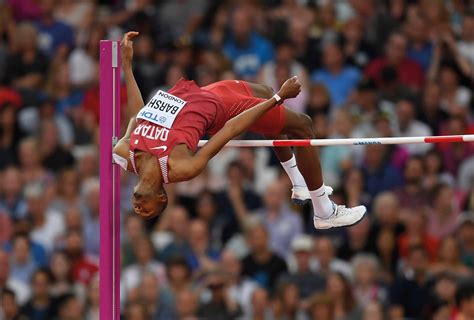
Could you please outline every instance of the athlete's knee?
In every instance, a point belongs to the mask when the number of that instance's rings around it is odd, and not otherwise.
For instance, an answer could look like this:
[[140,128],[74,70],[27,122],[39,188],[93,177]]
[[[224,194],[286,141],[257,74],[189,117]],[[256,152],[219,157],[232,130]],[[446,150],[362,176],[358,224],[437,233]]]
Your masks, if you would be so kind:
[[293,132],[292,135],[298,138],[305,139],[310,139],[314,137],[313,123],[312,119],[308,115],[301,113],[299,114],[298,115],[298,120]]

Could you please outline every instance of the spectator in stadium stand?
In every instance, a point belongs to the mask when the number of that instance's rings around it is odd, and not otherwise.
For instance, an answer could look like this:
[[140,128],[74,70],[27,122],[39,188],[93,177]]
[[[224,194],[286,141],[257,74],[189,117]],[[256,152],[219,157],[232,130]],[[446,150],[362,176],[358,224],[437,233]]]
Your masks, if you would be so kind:
[[[460,279],[450,272],[441,272],[434,277],[432,288],[431,299],[431,304],[441,303],[440,301],[444,302],[447,306],[451,315],[456,308],[456,294],[458,283]],[[432,313],[435,314],[436,312],[436,305],[432,305],[430,309],[433,309]]]
[[51,204],[50,203],[50,207],[62,212],[71,207],[75,207],[79,206],[80,202],[80,195],[81,177],[79,177],[79,173],[73,168],[66,168],[59,172],[56,181],[56,195]]
[[360,169],[354,166],[342,172],[342,175],[340,179],[342,184],[341,189],[344,193],[347,198],[347,205],[363,204],[369,207],[369,204],[371,200],[370,195],[365,191],[364,186],[364,180],[362,172]]
[[53,252],[50,258],[49,268],[51,272],[52,277],[51,290],[51,294],[56,297],[69,292],[73,291],[75,288],[75,284],[72,275],[72,268],[71,263],[68,258],[65,252],[57,250],[58,251]]
[[[405,137],[416,136],[429,136],[433,134],[429,126],[415,119],[416,114],[416,110],[414,102],[407,99],[403,100],[403,99],[397,102],[396,108],[396,112],[398,120],[398,128],[396,135]],[[423,154],[433,147],[429,144],[425,144],[417,146],[413,145],[403,146],[411,155],[418,154]]]
[[0,210],[5,212],[10,218],[15,219],[22,218],[26,216],[27,212],[27,205],[22,192],[24,186],[23,185],[21,177],[21,173],[18,167],[14,166],[9,166],[3,170],[2,179],[3,183],[3,187],[0,196]]
[[273,59],[274,53],[270,42],[255,32],[254,27],[256,17],[251,7],[245,6],[240,6],[233,11],[231,19],[231,34],[224,43],[224,51],[227,56],[233,63],[233,67],[238,76],[246,80],[250,81],[255,78],[260,68],[267,62]]
[[76,230],[68,230],[64,243],[64,249],[72,265],[72,275],[75,282],[87,286],[91,280],[98,271],[99,269],[97,264],[89,257],[84,253],[84,242],[83,237],[80,231]]
[[337,256],[345,260],[350,261],[357,253],[370,252],[370,248],[371,246],[369,242],[370,222],[368,219],[365,219],[356,225],[352,226],[347,229],[347,234],[342,243],[339,247]]
[[217,197],[219,204],[219,210],[220,214],[225,216],[228,221],[224,233],[224,241],[229,239],[234,234],[243,229],[243,217],[247,216],[247,211],[253,211],[260,208],[262,205],[261,197],[247,180],[248,175],[248,169],[239,161],[232,161],[227,168],[227,173],[228,183],[227,190],[218,193]]
[[456,232],[456,236],[460,244],[461,254],[461,259],[466,266],[473,268],[474,266],[474,217],[472,213],[466,212],[461,215],[458,224],[458,228]]
[[59,212],[48,208],[48,203],[46,199],[46,192],[45,187],[38,183],[30,184],[25,187],[25,196],[28,207],[28,219],[30,219],[32,223],[32,227],[30,236],[32,240],[43,246],[48,254],[52,252],[56,243],[55,242],[64,231],[64,220],[62,214]]
[[191,288],[192,284],[192,274],[191,269],[188,264],[185,258],[180,256],[176,256],[171,258],[166,264],[166,273],[167,285],[170,291],[175,298],[179,295],[181,291],[184,291]]
[[401,185],[402,181],[400,173],[396,167],[386,159],[390,149],[388,145],[368,145],[366,148],[365,162],[362,167],[365,183],[365,188],[372,198],[381,192],[393,189]]
[[86,315],[85,316],[87,320],[100,320],[100,284],[99,277],[96,275],[92,280],[89,285],[87,289],[87,296],[84,310]]
[[84,313],[84,307],[78,297],[71,293],[67,293],[57,298],[56,304],[57,312],[57,318],[55,319],[62,320],[79,319],[83,319]]
[[308,235],[299,235],[293,239],[291,243],[292,255],[289,259],[289,273],[282,274],[277,282],[288,283],[294,283],[298,288],[300,298],[304,301],[313,294],[324,290],[326,283],[326,277],[317,272],[313,272],[311,269],[311,255],[313,251],[313,247],[314,239]]
[[421,105],[418,111],[417,119],[426,124],[430,127],[432,132],[436,135],[440,134],[441,127],[448,118],[448,112],[441,107],[441,88],[439,84],[435,82],[428,82],[425,87],[423,91],[422,96]]
[[239,305],[244,314],[249,314],[251,307],[251,298],[253,293],[258,287],[257,283],[253,280],[246,276],[242,275],[242,263],[239,259],[236,254],[229,250],[222,251],[222,253],[219,267],[226,272],[227,283],[229,294]]
[[461,38],[459,42],[458,40],[457,46],[460,53],[462,55],[469,61],[472,67],[474,67],[474,13],[471,9],[471,11],[466,13],[462,19],[462,27]]
[[271,250],[280,256],[284,258],[288,257],[291,251],[291,241],[303,232],[303,223],[301,217],[294,211],[290,207],[286,197],[286,188],[282,183],[277,181],[268,186],[264,196],[264,207],[261,209],[256,211],[255,214],[260,217],[269,234],[269,242]]
[[27,22],[21,22],[15,29],[15,38],[13,49],[7,57],[5,75],[4,81],[9,85],[11,85],[21,90],[23,99],[29,90],[35,90],[40,89],[41,85],[45,79],[49,64],[49,59],[38,49],[38,31],[33,25]]
[[83,205],[85,213],[84,225],[85,245],[85,251],[89,254],[95,256],[99,256],[100,252],[100,239],[93,236],[99,233],[100,235],[100,181],[96,178],[92,178],[83,182],[82,187],[84,201]]
[[136,256],[133,250],[133,245],[145,232],[144,220],[134,215],[127,214],[124,218],[124,239],[121,245],[122,249],[121,254],[121,258],[123,266],[128,266],[136,262]]
[[427,192],[433,191],[436,186],[443,183],[445,184],[452,185],[454,184],[454,179],[452,175],[445,170],[444,166],[443,157],[441,152],[437,149],[432,149],[424,155],[424,167],[425,169],[423,181],[423,186]]
[[[444,167],[447,172],[454,176],[457,175],[460,164],[466,159],[474,155],[474,144],[470,143],[465,144],[459,143],[452,143],[445,146],[439,146],[438,149],[442,152]],[[446,125],[446,130],[445,134],[452,135],[464,134],[468,129],[468,121],[466,117],[462,116],[451,116]]]
[[316,113],[320,113],[329,114],[331,105],[331,102],[329,92],[325,85],[321,83],[314,83],[310,84],[309,93],[308,104],[307,104],[304,112],[311,116]]
[[31,279],[31,297],[27,303],[21,309],[23,314],[31,319],[40,320],[54,319],[57,313],[56,304],[53,300],[49,292],[52,279],[50,272],[46,269],[41,268],[36,270]]
[[147,311],[145,304],[142,302],[132,301],[134,302],[129,302],[125,305],[123,313],[125,319],[144,320],[146,320],[150,318],[150,316]]
[[415,90],[420,90],[424,84],[424,76],[422,68],[417,62],[410,59],[406,56],[407,46],[407,38],[401,33],[397,32],[393,32],[388,39],[385,46],[385,56],[377,58],[371,61],[364,71],[365,75],[375,80],[377,85],[381,85],[382,70],[387,66],[394,67],[397,71],[401,83]]
[[333,299],[334,307],[334,316],[337,320],[338,318],[342,319],[346,318],[348,319],[361,317],[362,310],[355,299],[354,294],[352,291],[350,280],[342,273],[333,271],[328,274],[326,286],[326,293]]
[[276,282],[279,275],[287,271],[287,266],[284,260],[270,249],[269,244],[269,233],[262,223],[257,220],[248,221],[246,227],[246,240],[251,252],[242,260],[242,265],[243,267],[242,274],[252,278],[261,286],[266,289],[271,291],[275,288]]
[[196,204],[195,203],[196,216],[206,222],[209,227],[209,233],[210,245],[212,248],[219,249],[222,247],[224,235],[224,231],[227,223],[226,219],[219,213],[218,209],[218,205],[216,197],[213,193],[207,190],[204,190],[198,194]]
[[408,258],[410,251],[410,247],[416,244],[417,245],[423,247],[430,261],[432,262],[436,261],[439,247],[439,239],[431,235],[428,231],[428,224],[430,217],[427,217],[426,210],[420,211],[415,211],[415,209],[411,209],[405,208],[406,215],[405,220],[405,232],[398,237],[398,241],[399,253],[401,258]]
[[422,208],[428,205],[428,195],[423,184],[423,179],[425,172],[423,158],[420,156],[411,156],[405,163],[403,172],[404,184],[394,191],[398,199],[399,204],[401,208],[407,207],[408,208]]
[[460,213],[460,205],[458,200],[452,187],[446,184],[440,184],[435,186],[431,193],[428,227],[428,232],[433,236],[440,240],[448,236],[453,233],[457,226],[457,220]]
[[7,320],[25,320],[30,319],[22,314],[18,305],[18,301],[17,301],[15,292],[7,288],[0,290],[0,318]]
[[428,279],[428,271],[429,257],[428,253],[424,247],[419,245],[412,245],[409,249],[405,266],[392,285],[390,289],[389,298],[389,316],[393,318],[419,318],[427,316],[430,298],[430,291]]
[[5,251],[0,248],[0,292],[7,289],[14,291],[17,300],[19,305],[23,305],[29,297],[31,289],[24,283],[15,279],[10,276],[10,272],[9,257]]
[[68,25],[57,20],[54,16],[54,12],[55,0],[42,0],[40,5],[42,14],[40,19],[36,21],[35,26],[39,33],[39,46],[43,52],[47,54],[50,57],[62,57],[66,55],[69,49],[73,47],[75,41],[73,29]]
[[198,297],[194,291],[188,288],[180,292],[176,297],[176,311],[179,319],[185,320],[198,320],[198,315],[197,315],[199,303],[198,305]]
[[312,319],[325,320],[332,320],[335,316],[334,301],[331,296],[326,293],[317,293],[311,297],[310,303],[309,305],[308,312]]
[[316,259],[313,261],[312,266],[313,271],[319,274],[321,274],[326,278],[330,272],[339,272],[348,278],[352,276],[352,271],[349,263],[341,259],[336,256],[336,250],[334,242],[329,237],[325,236],[318,236],[315,242],[314,253]]
[[441,89],[440,105],[441,109],[453,115],[454,113],[459,112],[457,109],[464,110],[468,115],[470,111],[468,111],[472,96],[472,90],[466,87],[462,84],[460,71],[457,65],[445,63],[439,67],[439,73],[437,79]]
[[465,320],[470,319],[474,317],[474,284],[471,279],[464,283],[460,284],[457,290],[456,295],[456,303],[458,310],[456,314],[453,319],[458,320]]
[[176,311],[171,294],[168,290],[158,279],[154,273],[149,273],[149,272],[142,275],[141,281],[138,287],[133,294],[134,298],[130,300],[144,303],[147,311],[148,316],[147,319],[176,319]]
[[354,280],[352,285],[355,299],[358,305],[364,308],[374,301],[385,305],[388,298],[387,288],[378,282],[379,268],[379,264],[375,255],[363,253],[360,253],[352,258],[351,262],[353,269]]
[[407,57],[418,63],[422,68],[424,72],[428,69],[432,58],[433,50],[433,45],[430,40],[429,27],[425,18],[421,15],[413,15],[408,17],[407,21],[404,27],[406,36],[408,40]]
[[[14,104],[7,102],[0,104],[0,169],[3,169],[16,163],[17,163],[17,152],[19,142],[25,134],[20,127],[17,115],[18,109]],[[6,94],[0,91],[0,96]]]
[[38,266],[32,256],[31,251],[29,239],[26,235],[18,234],[13,237],[12,243],[12,249],[10,261],[10,265],[11,271],[10,276],[17,280],[22,282],[28,284],[31,277]]
[[167,262],[170,257],[185,253],[191,250],[189,239],[190,225],[189,213],[184,207],[180,206],[174,206],[167,209],[167,216],[166,220],[167,228],[171,234],[171,241],[159,252],[159,256],[161,261]]
[[367,42],[364,38],[364,23],[359,17],[351,17],[345,21],[342,31],[342,46],[345,58],[347,63],[357,68],[362,69],[368,64],[373,57],[374,54],[373,49]]
[[193,271],[205,272],[214,269],[220,257],[220,252],[210,247],[208,226],[202,219],[195,219],[190,222],[188,239],[190,248],[186,254],[187,261]]
[[472,271],[462,262],[460,254],[460,248],[459,244],[453,236],[447,236],[441,240],[439,249],[437,262],[431,266],[430,271],[434,274],[438,274],[444,272],[451,272],[461,277],[468,277],[473,275]]
[[288,282],[282,282],[277,285],[274,302],[274,307],[273,307],[275,318],[280,319],[300,319],[304,317],[304,314],[300,307],[300,299],[298,287],[294,283]]
[[293,42],[289,39],[282,39],[276,46],[276,52],[274,61],[267,62],[261,69],[257,77],[257,82],[268,85],[273,91],[277,92],[279,88],[283,85],[284,81],[292,76],[297,76],[302,85],[302,89],[299,95],[293,99],[289,99],[284,103],[292,109],[299,112],[303,112],[308,99],[309,78],[306,70],[303,65],[294,58]]
[[40,139],[39,152],[42,158],[42,163],[45,168],[51,171],[56,173],[65,168],[73,166],[75,164],[75,160],[71,152],[61,145],[59,140],[58,133],[58,128],[55,122],[51,120],[44,120],[41,125],[39,139]]
[[20,168],[21,170],[22,180],[25,184],[32,183],[51,183],[52,175],[46,171],[41,162],[42,160],[38,151],[40,142],[37,138],[32,137],[28,137],[21,140],[18,151]]
[[345,65],[344,56],[341,45],[334,41],[323,45],[323,68],[318,69],[311,74],[311,81],[314,83],[323,83],[328,88],[330,95],[333,109],[342,106],[347,100],[350,94],[357,84],[361,76],[360,71],[356,68],[349,65]]
[[198,310],[198,316],[207,319],[220,319],[221,317],[225,319],[231,319],[240,317],[242,315],[242,311],[238,303],[229,293],[228,283],[226,283],[225,275],[221,272],[213,272],[206,275],[204,282],[205,287],[211,292],[211,296],[210,301],[201,304]]
[[166,283],[166,274],[165,265],[154,258],[154,250],[153,245],[150,239],[143,234],[142,237],[138,238],[133,244],[134,252],[135,250],[137,262],[126,267],[125,267],[121,275],[122,299],[126,298],[130,291],[138,288],[144,272],[147,272],[154,275],[160,283]]
[[51,66],[46,85],[47,94],[55,101],[55,110],[57,114],[70,117],[70,119],[74,119],[78,117],[79,107],[81,105],[83,98],[83,91],[72,86],[70,79],[71,79],[69,65],[65,62],[61,62]]
[[271,301],[269,296],[268,291],[262,288],[258,287],[253,293],[250,298],[251,300],[251,307],[248,313],[243,314],[245,317],[254,319],[258,320],[273,319],[273,314],[271,305]]

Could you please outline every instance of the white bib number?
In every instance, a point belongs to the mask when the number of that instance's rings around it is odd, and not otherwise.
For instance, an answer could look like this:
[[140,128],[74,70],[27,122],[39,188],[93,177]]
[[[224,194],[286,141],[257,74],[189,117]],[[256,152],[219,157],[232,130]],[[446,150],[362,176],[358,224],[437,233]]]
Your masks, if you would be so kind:
[[143,119],[164,127],[170,129],[174,123],[175,119],[187,102],[169,93],[159,90],[153,97],[139,112],[137,116],[138,119]]

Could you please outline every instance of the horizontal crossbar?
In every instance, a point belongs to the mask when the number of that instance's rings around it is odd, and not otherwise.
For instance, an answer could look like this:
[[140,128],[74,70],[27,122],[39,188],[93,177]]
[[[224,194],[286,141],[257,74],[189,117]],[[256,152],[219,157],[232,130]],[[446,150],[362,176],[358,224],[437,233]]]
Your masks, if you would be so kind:
[[[467,142],[474,142],[474,135],[450,135],[448,136],[437,136],[415,137],[390,137],[368,138],[327,139],[316,139],[294,140],[232,140],[225,145],[227,147],[294,147],[317,146],[353,145],[395,144],[409,144],[432,143],[444,143]],[[201,147],[206,144],[209,140],[199,140],[199,146]]]

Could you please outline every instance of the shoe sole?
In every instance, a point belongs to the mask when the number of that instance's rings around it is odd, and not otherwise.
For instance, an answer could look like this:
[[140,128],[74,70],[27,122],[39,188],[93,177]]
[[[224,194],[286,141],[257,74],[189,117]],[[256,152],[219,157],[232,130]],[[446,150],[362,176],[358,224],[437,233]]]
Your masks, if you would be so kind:
[[342,226],[337,226],[331,227],[333,226],[326,228],[317,228],[315,225],[315,229],[320,230],[326,230],[334,228],[349,227],[350,227],[354,226],[358,224],[364,219],[366,214],[367,214],[367,209],[359,220],[351,224],[346,225]]
[[293,204],[301,206],[303,206],[311,202],[311,199],[304,199],[304,200],[296,198],[292,198],[291,200]]

